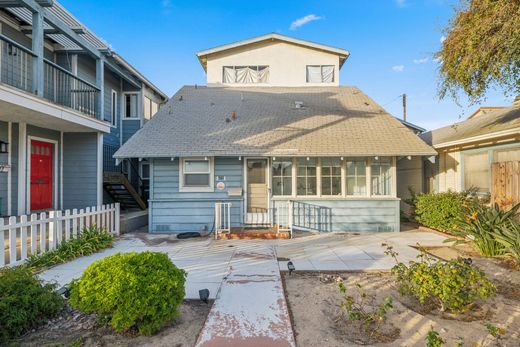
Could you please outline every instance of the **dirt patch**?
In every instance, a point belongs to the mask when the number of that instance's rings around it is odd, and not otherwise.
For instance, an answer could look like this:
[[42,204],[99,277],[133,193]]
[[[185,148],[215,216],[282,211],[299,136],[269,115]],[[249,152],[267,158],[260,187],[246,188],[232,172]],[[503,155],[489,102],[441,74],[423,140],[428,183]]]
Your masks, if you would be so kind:
[[[356,273],[347,272],[334,274],[302,273],[283,274],[287,300],[298,346],[328,346],[332,347],[350,345],[404,346],[425,346],[425,337],[432,326],[446,341],[446,346],[452,346],[457,341],[462,341],[464,346],[482,345],[491,346],[499,345],[514,346],[520,345],[520,302],[509,298],[499,292],[497,296],[479,304],[473,311],[460,315],[443,314],[431,308],[421,306],[418,302],[399,294],[390,273],[385,272],[375,273]],[[339,305],[341,298],[338,288],[337,277],[342,278],[349,291],[359,282],[368,293],[376,296],[378,304],[388,297],[393,297],[394,307],[387,316],[387,321],[378,332],[376,336],[366,336],[355,323],[337,319],[341,312]],[[488,323],[505,328],[505,335],[497,342],[489,335],[485,325]]]
[[181,347],[194,345],[211,307],[211,303],[207,304],[197,301],[185,301],[179,309],[180,317],[169,323],[153,336],[147,337],[134,334],[118,334],[108,327],[100,326],[96,321],[95,315],[87,315],[78,311],[66,308],[61,316],[50,322],[45,326],[24,336],[15,342],[15,345],[24,346],[69,346],[74,343],[80,343],[84,347],[94,346],[98,347],[111,346],[129,347],[134,346],[158,346]]

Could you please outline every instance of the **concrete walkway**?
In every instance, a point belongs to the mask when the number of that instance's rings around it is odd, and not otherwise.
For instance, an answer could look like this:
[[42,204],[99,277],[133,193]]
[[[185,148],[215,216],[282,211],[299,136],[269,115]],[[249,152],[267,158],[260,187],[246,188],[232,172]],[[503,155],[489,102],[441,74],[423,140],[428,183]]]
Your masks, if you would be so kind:
[[197,342],[196,346],[201,347],[232,346],[255,347],[267,346],[278,347],[288,347],[295,346],[295,341],[276,257],[273,247],[263,246],[251,251],[237,251],[231,259],[230,272],[223,282]]

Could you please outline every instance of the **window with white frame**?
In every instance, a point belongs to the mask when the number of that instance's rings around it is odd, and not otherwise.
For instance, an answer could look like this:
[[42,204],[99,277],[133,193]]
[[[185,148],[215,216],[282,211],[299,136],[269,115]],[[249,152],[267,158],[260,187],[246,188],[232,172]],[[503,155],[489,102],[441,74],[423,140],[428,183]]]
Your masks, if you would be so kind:
[[334,79],[334,75],[335,69],[333,65],[307,65],[306,78],[307,83],[333,83],[335,78]]
[[145,119],[151,119],[151,117],[153,117],[158,110],[158,103],[155,102],[150,99],[151,98],[145,97],[144,100],[144,115]]
[[213,187],[212,176],[212,160],[203,158],[189,158],[181,160],[181,189],[194,191],[198,190],[205,191],[209,190]]
[[289,157],[289,159],[279,158],[281,159],[273,159],[272,166],[272,183],[273,195],[278,196],[292,196],[292,161]]
[[269,83],[269,66],[223,66],[223,77],[222,82],[228,84],[248,84]]
[[380,158],[372,160],[371,171],[371,177],[372,195],[376,195],[383,196],[391,195],[391,183],[392,179],[391,174],[391,159],[387,157],[385,158]]
[[117,91],[113,90],[112,89],[111,96],[111,124],[114,126],[116,126],[117,119],[118,99],[118,95]]
[[491,167],[489,160],[489,154],[487,150],[486,151],[472,154],[464,154],[464,188],[467,190],[473,189],[480,193],[490,193]]
[[127,118],[137,118],[138,116],[138,94],[136,93],[125,93],[124,96],[124,117]]
[[338,196],[342,194],[341,177],[341,160],[338,158],[322,158],[321,161],[321,194],[331,196]]
[[362,196],[366,195],[366,159],[355,159],[353,160],[347,160],[346,165],[346,195],[353,196]]
[[317,181],[316,158],[297,158],[297,195],[304,196],[309,196],[317,195]]

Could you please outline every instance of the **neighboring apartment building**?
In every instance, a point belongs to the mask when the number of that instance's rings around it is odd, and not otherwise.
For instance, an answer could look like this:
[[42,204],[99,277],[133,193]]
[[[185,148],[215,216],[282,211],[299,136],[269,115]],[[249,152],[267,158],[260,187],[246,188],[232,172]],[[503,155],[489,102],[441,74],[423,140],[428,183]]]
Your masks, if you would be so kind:
[[[517,97],[512,106],[496,107],[482,107],[465,120],[457,123],[422,134],[422,138],[439,152],[438,161],[434,164],[426,162],[425,171],[427,190],[443,192],[448,190],[459,191],[474,189],[481,195],[490,195],[495,201],[511,198],[520,203],[518,164],[520,160],[520,97]],[[493,173],[493,168],[498,168],[504,171]]]
[[[109,45],[84,26],[57,2],[49,0],[36,1],[18,0],[0,3],[0,212],[1,216],[18,215],[43,210],[80,208],[102,204],[104,200],[103,187],[103,172],[121,173],[121,165],[116,166],[112,154],[155,113],[167,97],[140,73],[112,50]],[[130,173],[132,167],[145,164],[134,160],[133,165],[123,163],[123,169]]]
[[228,227],[287,226],[295,229],[321,231],[399,231],[400,205],[397,169],[400,161],[417,160],[421,163],[423,157],[435,156],[436,152],[403,123],[392,116],[356,87],[340,86],[340,70],[350,54],[346,50],[275,34],[270,34],[198,52],[197,56],[207,75],[207,87],[187,86],[180,89],[151,121],[117,151],[115,158],[146,158],[151,161],[149,227],[151,232],[168,232],[209,231]]

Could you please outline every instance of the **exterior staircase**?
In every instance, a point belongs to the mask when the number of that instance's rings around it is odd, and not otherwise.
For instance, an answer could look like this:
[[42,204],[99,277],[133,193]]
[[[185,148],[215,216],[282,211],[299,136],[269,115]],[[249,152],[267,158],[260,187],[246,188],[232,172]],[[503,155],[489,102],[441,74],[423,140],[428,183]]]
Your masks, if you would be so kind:
[[147,204],[134,188],[125,175],[119,173],[105,172],[103,178],[103,185],[105,190],[115,202],[120,202],[121,208],[127,210],[136,209],[147,210]]

